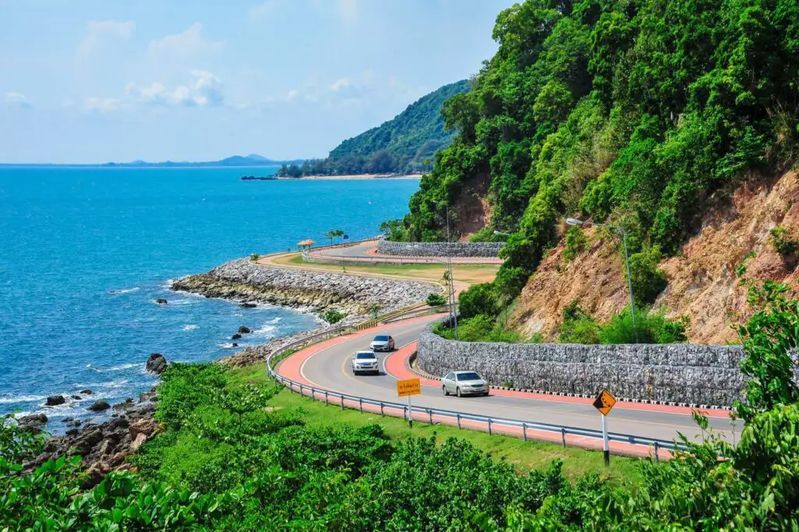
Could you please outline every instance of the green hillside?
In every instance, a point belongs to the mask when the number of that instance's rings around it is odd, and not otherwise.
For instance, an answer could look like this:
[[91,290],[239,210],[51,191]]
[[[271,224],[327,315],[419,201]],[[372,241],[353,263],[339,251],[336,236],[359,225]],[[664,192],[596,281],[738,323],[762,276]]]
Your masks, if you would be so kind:
[[571,215],[621,224],[629,231],[632,253],[673,254],[694,230],[712,192],[733,187],[751,171],[772,174],[797,162],[799,106],[799,3],[795,0],[528,0],[500,13],[493,34],[500,47],[473,82],[471,92],[453,97],[444,106],[445,123],[459,131],[452,145],[436,154],[435,168],[423,178],[404,223],[404,238],[415,240],[442,239],[446,206],[457,206],[476,192],[487,189],[491,226],[474,237],[493,238],[493,229],[510,234],[503,255],[506,260],[494,286],[494,295],[506,303],[518,293],[556,238],[556,226]]
[[465,93],[469,88],[469,81],[463,80],[442,87],[416,101],[394,118],[355,137],[345,140],[334,149],[326,159],[308,161],[302,165],[289,165],[281,169],[281,175],[298,177],[302,175],[326,175],[372,173],[411,173],[429,170],[435,152],[447,146],[455,135],[456,131],[445,131],[441,109],[443,102],[455,95]]

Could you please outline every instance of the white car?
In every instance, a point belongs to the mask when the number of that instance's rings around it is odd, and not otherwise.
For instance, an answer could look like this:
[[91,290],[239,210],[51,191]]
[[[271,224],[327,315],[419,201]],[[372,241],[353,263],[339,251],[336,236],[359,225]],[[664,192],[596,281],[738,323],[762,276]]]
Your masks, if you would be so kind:
[[380,373],[378,361],[374,352],[372,351],[357,351],[351,360],[352,370],[355,375],[365,373],[378,374]]
[[376,335],[370,345],[370,349],[373,351],[384,351],[389,352],[395,350],[395,342],[392,336],[388,335]]
[[464,395],[489,395],[489,385],[479,374],[473,371],[455,371],[447,374],[442,380],[442,389],[445,396],[454,394],[460,397]]

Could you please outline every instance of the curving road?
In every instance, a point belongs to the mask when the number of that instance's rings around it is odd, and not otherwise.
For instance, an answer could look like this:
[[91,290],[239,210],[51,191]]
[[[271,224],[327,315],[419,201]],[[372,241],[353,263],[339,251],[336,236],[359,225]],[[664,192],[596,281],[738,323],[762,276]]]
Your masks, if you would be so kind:
[[[438,315],[401,321],[313,345],[300,351],[283,361],[277,368],[278,373],[293,380],[321,388],[384,401],[400,402],[396,394],[396,379],[412,377],[407,360],[422,329]],[[501,390],[492,390],[491,396],[462,398],[444,397],[438,381],[422,378],[423,387],[422,395],[414,397],[414,406],[431,407],[487,416],[508,418],[522,421],[551,423],[579,428],[600,429],[600,416],[587,399],[551,396]],[[667,440],[674,440],[680,432],[692,439],[700,439],[701,435],[687,408],[619,402],[608,417],[608,431]],[[356,350],[368,348],[370,340],[378,331],[393,335],[399,349],[395,353],[378,354],[382,369],[380,376],[356,376],[352,374],[349,360]],[[741,427],[735,427],[725,411],[707,411],[711,427],[729,439],[734,439]],[[611,450],[627,454],[646,454],[646,450],[625,448],[625,443],[611,442]],[[572,444],[595,448],[602,442],[575,436],[568,438]],[[561,441],[560,435],[530,433],[533,439]]]

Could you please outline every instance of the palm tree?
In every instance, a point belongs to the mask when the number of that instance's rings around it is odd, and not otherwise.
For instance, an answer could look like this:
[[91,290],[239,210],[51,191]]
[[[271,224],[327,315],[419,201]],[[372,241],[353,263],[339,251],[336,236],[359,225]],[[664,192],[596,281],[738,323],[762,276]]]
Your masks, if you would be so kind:
[[339,238],[344,236],[345,234],[343,230],[341,229],[333,229],[324,234],[326,235],[325,236],[330,239],[331,244],[332,246],[334,238]]

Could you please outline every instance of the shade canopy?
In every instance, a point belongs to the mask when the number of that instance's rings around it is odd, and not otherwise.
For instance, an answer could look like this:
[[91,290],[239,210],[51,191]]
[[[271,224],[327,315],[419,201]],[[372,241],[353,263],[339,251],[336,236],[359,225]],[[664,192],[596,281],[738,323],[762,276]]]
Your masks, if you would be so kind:
[[297,244],[298,247],[309,247],[315,244],[315,241],[314,241],[310,239],[306,239],[306,240],[299,241]]

